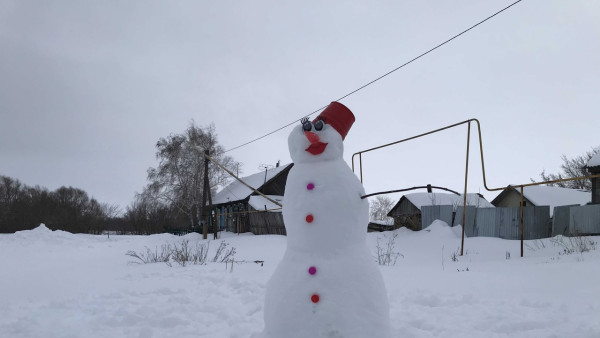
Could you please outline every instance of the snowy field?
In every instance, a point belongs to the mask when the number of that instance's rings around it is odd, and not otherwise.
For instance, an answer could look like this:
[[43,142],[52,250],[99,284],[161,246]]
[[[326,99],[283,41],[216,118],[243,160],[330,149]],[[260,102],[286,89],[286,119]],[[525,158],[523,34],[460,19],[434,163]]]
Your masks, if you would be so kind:
[[[286,237],[223,234],[221,239],[210,243],[209,261],[222,239],[237,250],[234,260],[246,262],[227,267],[222,263],[181,266],[175,263],[132,264],[136,259],[125,254],[131,250],[141,253],[187,239],[191,245],[203,240],[196,234],[179,237],[166,234],[147,236],[110,236],[76,235],[40,227],[34,230],[0,235],[0,337],[7,337],[238,337],[250,337],[264,328],[263,313],[265,285],[282,256],[286,245]],[[417,233],[404,229],[396,231],[395,251],[401,253],[395,265],[380,267],[387,286],[394,337],[600,337],[600,245],[588,252],[567,254],[557,238],[526,242],[525,257],[520,259],[519,242],[490,238],[467,238],[465,244],[466,255],[454,262],[453,257],[460,245],[459,230],[436,221],[428,228]],[[368,243],[375,260],[378,240],[383,246],[394,233],[369,233]],[[250,262],[264,260],[264,266]],[[597,244],[600,237],[591,237]]]

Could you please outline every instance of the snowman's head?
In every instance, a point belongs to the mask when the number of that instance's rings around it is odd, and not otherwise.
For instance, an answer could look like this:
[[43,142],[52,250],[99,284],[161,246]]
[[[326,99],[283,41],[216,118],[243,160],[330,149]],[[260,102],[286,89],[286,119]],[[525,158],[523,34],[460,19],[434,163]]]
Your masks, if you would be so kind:
[[320,115],[311,122],[306,119],[301,120],[300,125],[294,127],[288,138],[288,142],[290,154],[294,163],[326,161],[336,159],[341,159],[343,154],[343,141],[349,130],[355,120],[354,116],[350,110],[339,102],[332,102]]

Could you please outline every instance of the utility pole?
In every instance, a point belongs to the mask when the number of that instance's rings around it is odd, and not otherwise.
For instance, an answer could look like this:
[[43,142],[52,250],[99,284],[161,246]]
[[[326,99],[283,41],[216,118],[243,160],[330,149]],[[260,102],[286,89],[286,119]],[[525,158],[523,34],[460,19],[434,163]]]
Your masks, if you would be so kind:
[[200,218],[204,220],[203,229],[203,239],[207,239],[208,227],[208,222],[209,216],[206,211],[206,207],[207,195],[211,200],[210,196],[208,174],[208,162],[209,150],[205,150],[204,153],[206,155],[204,158],[204,180],[203,185],[202,208],[202,214]]
[[[208,211],[210,223],[213,227],[213,235],[214,235],[213,239],[218,239],[218,224],[217,220],[213,219],[213,214],[212,212],[213,208],[211,191],[209,186],[207,191],[208,197]],[[208,174],[206,177],[206,181],[208,182]],[[207,152],[206,155],[210,155]],[[207,160],[206,156],[204,160]]]

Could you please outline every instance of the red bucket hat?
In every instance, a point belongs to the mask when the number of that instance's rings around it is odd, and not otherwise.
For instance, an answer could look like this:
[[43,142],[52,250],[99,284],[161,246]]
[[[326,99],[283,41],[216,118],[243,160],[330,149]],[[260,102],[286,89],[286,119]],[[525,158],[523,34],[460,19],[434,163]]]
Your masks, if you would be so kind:
[[342,137],[343,141],[355,120],[355,117],[351,111],[344,105],[338,102],[333,101],[321,113],[313,121],[313,123],[319,120],[323,120],[327,124],[331,125]]

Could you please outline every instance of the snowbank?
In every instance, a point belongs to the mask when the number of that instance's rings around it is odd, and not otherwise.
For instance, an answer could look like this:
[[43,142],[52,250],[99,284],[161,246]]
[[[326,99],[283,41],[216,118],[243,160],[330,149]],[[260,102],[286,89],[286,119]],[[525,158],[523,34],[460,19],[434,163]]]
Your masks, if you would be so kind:
[[[202,242],[199,235],[191,234],[181,237],[166,234],[147,236],[97,236],[50,231],[41,227],[33,230],[0,235],[0,301],[0,336],[13,338],[54,337],[182,337],[248,338],[263,329],[263,307],[266,283],[285,250],[286,238],[278,235],[263,236],[224,234],[223,239],[237,250],[236,260],[242,261],[226,268],[224,264],[210,263],[203,266],[169,267],[164,264],[131,264],[132,259],[124,254],[129,250],[142,250],[187,239],[191,243]],[[382,243],[396,234],[393,250],[402,254],[395,266],[380,266],[388,291],[394,337],[600,337],[600,294],[596,290],[600,280],[600,248],[580,254],[561,254],[563,248],[552,239],[525,242],[525,258],[519,258],[519,242],[492,238],[465,238],[465,256],[455,255],[460,248],[459,228],[450,228],[442,222],[435,222],[422,231],[398,230],[390,232],[368,234],[368,244],[375,260],[377,239]],[[218,246],[219,240],[210,242],[210,257]],[[591,238],[600,244],[600,236]],[[263,259],[263,265],[254,262]]]

